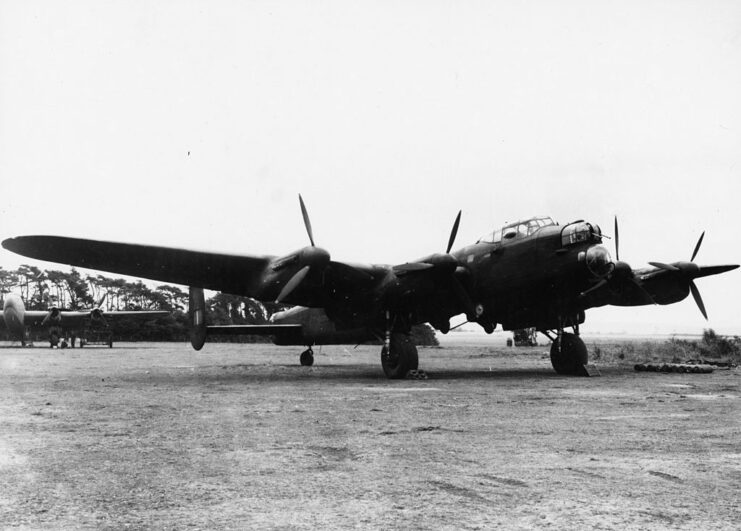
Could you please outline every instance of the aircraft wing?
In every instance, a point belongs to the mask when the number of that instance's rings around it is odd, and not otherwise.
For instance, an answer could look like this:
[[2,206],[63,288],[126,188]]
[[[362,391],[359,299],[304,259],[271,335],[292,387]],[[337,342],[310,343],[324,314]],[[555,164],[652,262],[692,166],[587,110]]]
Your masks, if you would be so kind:
[[80,267],[139,277],[237,294],[248,295],[256,290],[261,275],[273,257],[233,255],[146,245],[92,240],[54,236],[23,236],[4,240],[1,244],[4,248],[27,257],[48,261],[68,264]]
[[[107,311],[101,312],[102,317],[107,320],[124,318],[145,319],[154,319],[168,315],[172,312],[164,311]],[[62,315],[63,318],[70,312],[63,312]],[[90,312],[88,312],[84,315],[90,316]],[[78,314],[82,312],[74,312]]]
[[26,310],[23,315],[23,322],[24,326],[36,327],[41,326],[45,318],[49,315],[49,311]]

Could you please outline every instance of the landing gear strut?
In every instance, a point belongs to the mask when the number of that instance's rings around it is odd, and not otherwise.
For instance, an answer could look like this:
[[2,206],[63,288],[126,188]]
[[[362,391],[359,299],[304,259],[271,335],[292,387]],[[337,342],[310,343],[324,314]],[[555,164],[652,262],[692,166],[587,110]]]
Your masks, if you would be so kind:
[[308,349],[301,353],[300,358],[300,364],[303,366],[312,366],[314,362],[313,351],[309,345]]

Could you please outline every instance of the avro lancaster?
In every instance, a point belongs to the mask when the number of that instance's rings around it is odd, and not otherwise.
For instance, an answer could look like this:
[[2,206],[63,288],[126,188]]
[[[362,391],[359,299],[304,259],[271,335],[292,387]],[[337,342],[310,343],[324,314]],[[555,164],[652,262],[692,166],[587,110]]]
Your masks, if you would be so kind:
[[[312,346],[324,344],[351,344],[376,339],[382,342],[381,363],[387,378],[402,378],[418,367],[418,351],[409,334],[413,324],[428,323],[443,333],[450,331],[450,318],[461,313],[490,334],[498,324],[506,331],[533,327],[552,339],[550,358],[556,373],[567,375],[584,374],[588,356],[578,331],[587,309],[606,305],[627,306],[676,303],[691,294],[703,315],[708,318],[695,279],[736,269],[738,265],[700,266],[694,263],[705,233],[700,236],[689,260],[670,263],[650,262],[650,268],[634,269],[619,258],[617,218],[614,227],[615,259],[603,243],[605,236],[598,225],[580,219],[563,225],[543,216],[508,224],[483,236],[475,243],[451,253],[462,213],[455,218],[445,251],[397,265],[364,265],[333,261],[328,251],[315,245],[311,223],[302,196],[298,198],[310,245],[280,257],[224,254],[156,246],[52,236],[24,236],[3,240],[2,247],[26,257],[190,286],[191,345],[201,350],[209,333],[243,333],[272,335],[276,343],[307,346],[299,359],[304,366],[313,364]],[[274,315],[271,324],[212,327],[206,325],[204,289],[295,305]]]

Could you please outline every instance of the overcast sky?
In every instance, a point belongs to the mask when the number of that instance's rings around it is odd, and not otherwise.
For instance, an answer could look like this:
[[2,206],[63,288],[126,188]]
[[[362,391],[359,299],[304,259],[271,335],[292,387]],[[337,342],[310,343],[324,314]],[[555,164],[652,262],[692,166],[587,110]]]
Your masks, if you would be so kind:
[[[55,234],[252,254],[283,254],[307,244],[296,195],[302,193],[309,209],[316,241],[338,260],[395,264],[444,249],[457,210],[464,210],[456,248],[507,222],[541,213],[564,223],[585,217],[611,234],[613,215],[620,217],[621,258],[637,268],[649,261],[688,260],[702,229],[708,232],[696,262],[703,264],[741,263],[739,203],[741,181],[741,3],[733,1],[302,2],[92,1],[0,2],[0,236]],[[622,331],[638,324],[693,332],[708,326],[690,298],[673,306],[590,310],[586,330]],[[698,280],[714,328],[740,331],[741,272]],[[31,261],[1,250],[0,265],[7,268]]]

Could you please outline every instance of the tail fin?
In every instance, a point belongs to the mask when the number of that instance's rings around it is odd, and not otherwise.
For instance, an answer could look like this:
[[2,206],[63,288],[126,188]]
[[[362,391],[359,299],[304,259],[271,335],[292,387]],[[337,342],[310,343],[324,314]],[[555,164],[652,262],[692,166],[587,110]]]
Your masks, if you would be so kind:
[[201,349],[205,343],[207,330],[206,331],[205,312],[205,299],[203,289],[196,287],[189,287],[189,310],[190,332],[190,339],[192,347],[197,351]]

